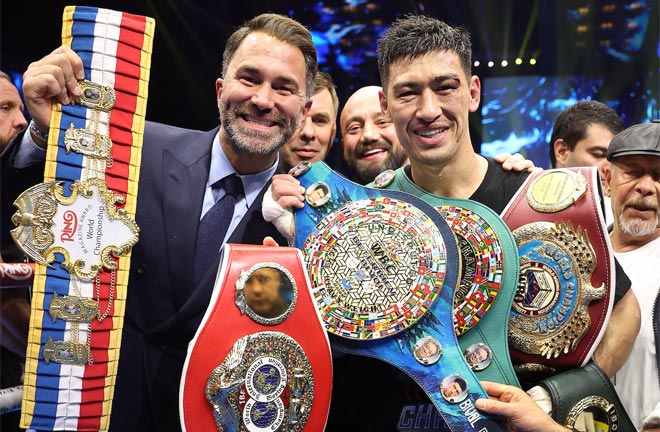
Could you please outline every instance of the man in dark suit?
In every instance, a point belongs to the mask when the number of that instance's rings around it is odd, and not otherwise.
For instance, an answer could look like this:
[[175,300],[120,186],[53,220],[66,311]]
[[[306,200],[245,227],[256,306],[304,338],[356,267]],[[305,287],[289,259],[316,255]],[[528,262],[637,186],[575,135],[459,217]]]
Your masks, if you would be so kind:
[[[225,242],[259,244],[269,235],[285,243],[272,225],[264,221],[261,212],[262,197],[278,164],[278,149],[288,141],[309,109],[317,65],[316,53],[310,34],[303,26],[287,17],[265,13],[254,18],[241,27],[228,39],[223,56],[222,77],[216,80],[217,101],[221,120],[221,127],[208,132],[194,131],[148,122],[145,128],[136,217],[140,230],[140,240],[133,249],[120,357],[110,428],[119,431],[162,431],[179,430],[178,401],[179,382],[187,347],[207,307],[219,262],[216,251],[200,274],[194,275],[197,230],[201,220],[228,191],[216,185],[226,177],[239,176],[243,191],[236,198],[231,224],[217,246],[217,252]],[[33,120],[30,130],[11,151],[9,165],[17,176],[36,159],[43,159],[44,131],[48,131],[52,100],[68,105],[72,97],[81,95],[78,81],[84,77],[82,61],[70,48],[61,47],[30,66],[24,76],[24,92],[27,106]]]

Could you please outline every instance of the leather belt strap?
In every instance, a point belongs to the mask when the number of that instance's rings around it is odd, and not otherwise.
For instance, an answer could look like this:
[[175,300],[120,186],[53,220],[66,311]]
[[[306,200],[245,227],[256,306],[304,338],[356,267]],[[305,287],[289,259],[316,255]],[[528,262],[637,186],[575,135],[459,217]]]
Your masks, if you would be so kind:
[[508,317],[517,287],[519,271],[517,248],[511,232],[499,216],[491,209],[476,201],[441,197],[427,192],[415,185],[405,173],[404,168],[394,171],[384,171],[374,183],[375,186],[382,185],[388,189],[398,190],[415,195],[436,208],[447,221],[450,227],[459,240],[459,250],[462,264],[461,275],[454,299],[454,324],[459,343],[478,379],[504,383],[520,387],[509,355],[508,338]]
[[[627,432],[635,432],[636,429],[627,414],[620,401],[612,383],[603,371],[593,361],[581,368],[577,368],[562,372],[538,383],[549,391],[552,399],[553,409],[552,416],[557,422],[575,430],[581,414],[587,412],[587,418],[591,421],[600,423],[600,430]],[[586,430],[590,430],[588,426]]]
[[473,404],[476,399],[487,395],[465,359],[458,344],[451,319],[453,315],[453,297],[459,274],[459,257],[455,238],[448,225],[434,208],[416,197],[402,192],[369,188],[350,182],[333,171],[322,161],[311,165],[303,164],[291,169],[306,189],[307,206],[295,212],[294,246],[302,249],[312,285],[312,291],[334,348],[344,352],[376,358],[394,365],[409,375],[423,388],[440,412],[446,424],[454,431],[506,430],[499,420],[477,411]]
[[[15,202],[19,210],[12,219],[17,226],[11,233],[19,245],[36,263],[22,407],[21,427],[43,430],[68,430],[95,431],[108,429],[119,355],[130,261],[130,250],[137,240],[139,230],[134,220],[154,25],[152,18],[98,8],[69,6],[64,9],[62,41],[80,55],[85,69],[85,80],[79,82],[84,94],[69,106],[53,104],[46,157],[45,182],[27,190]],[[38,222],[47,218],[51,223],[41,226]]]
[[332,363],[329,342],[309,290],[309,281],[304,270],[301,251],[293,248],[226,244],[223,249],[221,263],[209,306],[189,347],[180,386],[180,410],[183,431],[244,430],[252,432],[271,430],[324,430],[328,415],[332,384]]
[[521,272],[521,282],[509,319],[509,336],[512,360],[523,370],[541,365],[562,369],[584,366],[588,362],[602,337],[613,306],[614,267],[612,251],[599,200],[597,167],[582,167],[539,171],[531,174],[504,211],[502,217],[514,234],[519,249]]

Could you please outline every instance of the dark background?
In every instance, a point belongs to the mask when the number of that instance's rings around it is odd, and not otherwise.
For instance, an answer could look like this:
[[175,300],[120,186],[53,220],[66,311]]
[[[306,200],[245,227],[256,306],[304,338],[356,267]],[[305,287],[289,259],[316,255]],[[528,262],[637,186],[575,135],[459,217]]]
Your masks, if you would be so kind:
[[[480,151],[482,142],[496,142],[498,149],[522,151],[542,167],[547,162],[535,153],[543,154],[554,118],[562,109],[580,99],[593,98],[608,103],[622,116],[626,126],[659,117],[658,30],[659,15],[657,0],[622,1],[558,0],[485,0],[367,1],[363,0],[287,1],[142,0],[90,1],[79,5],[104,7],[154,17],[156,26],[147,112],[147,119],[191,128],[210,129],[218,125],[214,83],[219,74],[224,41],[237,25],[261,12],[276,12],[291,16],[312,30],[319,53],[320,68],[331,73],[335,80],[341,105],[354,90],[364,85],[379,84],[375,55],[376,41],[381,32],[396,18],[408,13],[426,13],[467,29],[472,33],[474,60],[480,62],[472,71],[481,77],[483,86],[482,111],[471,116],[471,132],[476,149]],[[29,63],[47,54],[60,44],[62,10],[70,1],[2,0],[0,14],[0,68],[19,78]],[[521,57],[522,65],[514,64],[515,57]],[[508,60],[509,66],[501,66],[501,60]],[[531,58],[537,59],[535,66],[529,63]]]

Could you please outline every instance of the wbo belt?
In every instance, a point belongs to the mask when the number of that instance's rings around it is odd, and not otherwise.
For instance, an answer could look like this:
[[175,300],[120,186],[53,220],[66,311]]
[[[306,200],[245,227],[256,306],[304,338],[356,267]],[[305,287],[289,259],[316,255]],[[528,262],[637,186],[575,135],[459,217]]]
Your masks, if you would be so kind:
[[485,431],[506,430],[501,421],[477,410],[474,406],[475,399],[488,397],[463,355],[457,341],[452,321],[454,292],[459,276],[459,257],[456,240],[448,225],[434,208],[416,197],[402,192],[369,188],[351,182],[334,172],[323,161],[312,164],[303,162],[290,171],[305,189],[306,207],[295,210],[295,230],[293,245],[303,251],[306,270],[310,275],[312,293],[333,347],[343,352],[376,358],[388,362],[408,374],[422,387],[439,411],[448,427],[454,431]]
[[395,171],[389,170],[382,173],[374,179],[374,187],[398,190],[417,196],[437,209],[449,225],[457,239],[461,262],[460,276],[454,297],[454,327],[463,353],[478,379],[503,383],[520,387],[510,358],[507,333],[509,312],[516,292],[519,271],[517,248],[511,232],[499,216],[491,209],[476,201],[441,197],[430,193],[417,186],[406,174],[402,167]]
[[95,431],[108,429],[122,334],[131,249],[138,239],[139,229],[134,222],[152,43],[155,24],[152,18],[92,7],[69,6],[63,10],[62,42],[79,54],[84,64],[85,79],[78,82],[84,93],[67,106],[53,103],[47,144],[44,182],[24,191],[14,203],[18,210],[11,219],[17,226],[11,233],[18,246],[36,262],[22,404],[21,427],[42,430],[68,430]]
[[245,431],[256,432],[281,430],[294,431],[324,430],[329,410],[332,382],[332,362],[328,338],[308,288],[309,282],[303,264],[301,252],[294,248],[227,244],[223,247],[221,263],[209,306],[195,335],[189,346],[180,385],[180,406],[182,431]]
[[612,289],[614,285],[613,258],[599,199],[597,170],[594,166],[538,171],[531,174],[504,211],[502,217],[512,231],[518,247],[520,259],[520,281],[509,320],[509,340],[512,358],[517,370],[522,374],[584,366],[588,362],[602,337],[613,306]]

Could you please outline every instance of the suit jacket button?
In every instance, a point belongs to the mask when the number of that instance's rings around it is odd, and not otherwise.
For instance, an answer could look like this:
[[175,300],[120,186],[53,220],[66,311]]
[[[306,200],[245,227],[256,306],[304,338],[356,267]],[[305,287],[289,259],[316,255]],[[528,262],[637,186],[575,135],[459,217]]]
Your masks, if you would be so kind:
[[135,272],[138,277],[142,277],[145,274],[147,266],[143,263],[140,264],[136,266]]

